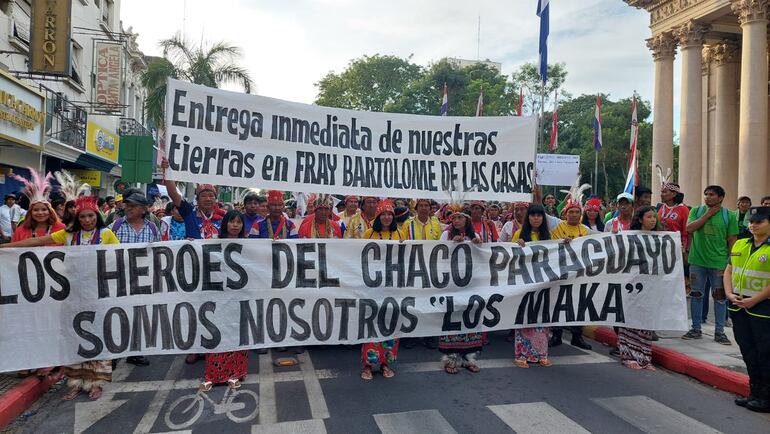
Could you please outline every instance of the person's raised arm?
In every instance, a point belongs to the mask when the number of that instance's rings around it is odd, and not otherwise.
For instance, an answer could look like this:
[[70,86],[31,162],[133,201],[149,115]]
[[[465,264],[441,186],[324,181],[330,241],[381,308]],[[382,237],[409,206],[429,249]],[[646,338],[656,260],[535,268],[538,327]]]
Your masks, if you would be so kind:
[[[177,190],[176,183],[172,180],[168,179],[164,177],[164,184],[166,187],[169,197],[176,207],[179,207],[183,199]],[[168,160],[163,156],[161,163],[161,167],[164,172],[169,167]]]
[[54,244],[54,241],[51,235],[47,235],[43,237],[34,237],[28,238],[24,240],[4,244],[0,244],[0,248],[26,247],[35,247],[44,246],[48,244]]

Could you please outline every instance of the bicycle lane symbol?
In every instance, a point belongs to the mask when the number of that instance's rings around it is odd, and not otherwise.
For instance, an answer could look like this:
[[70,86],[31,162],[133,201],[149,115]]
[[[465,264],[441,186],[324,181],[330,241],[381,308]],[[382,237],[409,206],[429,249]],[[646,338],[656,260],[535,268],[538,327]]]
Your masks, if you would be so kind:
[[251,421],[257,417],[259,410],[259,398],[256,392],[245,390],[233,390],[227,388],[220,402],[216,403],[204,392],[198,392],[180,397],[171,404],[165,416],[165,423],[170,429],[177,430],[185,429],[195,424],[202,415],[206,402],[212,405],[216,415],[224,414],[232,421],[239,424]]

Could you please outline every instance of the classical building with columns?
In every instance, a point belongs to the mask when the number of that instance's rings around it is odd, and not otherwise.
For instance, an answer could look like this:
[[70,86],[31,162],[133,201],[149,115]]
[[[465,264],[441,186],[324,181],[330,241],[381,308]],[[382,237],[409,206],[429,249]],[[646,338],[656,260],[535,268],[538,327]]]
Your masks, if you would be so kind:
[[651,36],[647,41],[654,61],[655,81],[653,100],[653,141],[652,145],[653,189],[656,195],[660,184],[655,165],[659,165],[664,169],[673,167],[673,104],[674,58],[678,50],[681,57],[680,136],[678,181],[682,187],[688,204],[695,205],[702,202],[702,187],[711,184],[723,185],[727,193],[725,204],[732,208],[738,196],[748,195],[756,205],[762,196],[770,194],[770,158],[768,138],[768,21],[770,14],[770,0],[624,0],[626,4],[649,11]]

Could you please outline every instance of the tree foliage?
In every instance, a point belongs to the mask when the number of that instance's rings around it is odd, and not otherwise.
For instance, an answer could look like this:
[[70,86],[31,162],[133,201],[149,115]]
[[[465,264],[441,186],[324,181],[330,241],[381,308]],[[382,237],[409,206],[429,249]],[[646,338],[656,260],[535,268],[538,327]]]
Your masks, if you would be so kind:
[[[345,72],[330,73],[316,84],[320,90],[315,103],[327,106],[365,110],[430,115],[439,115],[445,83],[448,89],[449,115],[474,116],[479,94],[482,87],[484,95],[484,115],[506,116],[515,114],[521,88],[524,95],[524,115],[540,115],[541,97],[546,108],[553,111],[555,90],[559,89],[559,146],[556,153],[581,155],[582,181],[590,183],[594,172],[595,154],[593,146],[593,123],[596,95],[582,95],[575,98],[563,88],[567,75],[567,69],[564,63],[549,65],[549,81],[544,85],[540,79],[536,65],[531,63],[524,64],[509,77],[481,63],[459,68],[444,58],[425,67],[412,63],[411,58],[403,59],[391,56],[374,55],[352,60]],[[603,148],[598,154],[598,184],[595,193],[606,198],[613,198],[622,191],[628,170],[631,112],[631,97],[613,101],[602,95],[602,121]],[[652,125],[645,121],[651,114],[650,104],[637,98],[639,127],[638,146],[638,163],[641,185],[649,186],[650,174],[650,150]],[[552,111],[547,111],[542,122],[542,143],[550,143]]]
[[146,112],[149,123],[159,127],[164,126],[166,85],[168,77],[187,81],[194,83],[217,88],[226,83],[234,83],[240,85],[248,94],[251,90],[253,82],[247,69],[235,63],[242,53],[239,47],[223,42],[217,42],[210,45],[194,45],[181,35],[177,34],[171,38],[158,42],[164,52],[163,58],[149,64],[141,79],[143,86],[149,91],[146,100]]

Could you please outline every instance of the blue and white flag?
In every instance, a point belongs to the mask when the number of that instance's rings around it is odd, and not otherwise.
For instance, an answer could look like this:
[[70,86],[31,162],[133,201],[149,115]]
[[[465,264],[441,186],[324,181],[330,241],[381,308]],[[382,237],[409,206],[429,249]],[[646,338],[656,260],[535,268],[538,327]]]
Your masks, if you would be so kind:
[[448,95],[447,86],[445,82],[443,92],[442,106],[441,104],[440,115],[445,117],[448,113]]
[[595,110],[594,123],[594,146],[596,151],[601,150],[602,146],[601,118],[601,100],[599,95],[597,95],[596,106]]
[[549,23],[549,0],[538,0],[537,15],[540,19],[539,48],[539,52],[538,63],[539,73],[543,83],[547,81],[548,49]]

